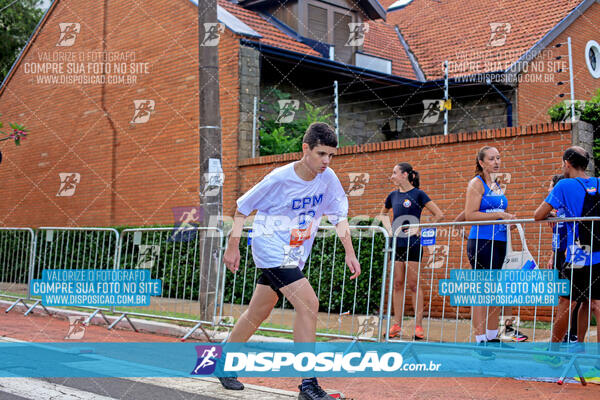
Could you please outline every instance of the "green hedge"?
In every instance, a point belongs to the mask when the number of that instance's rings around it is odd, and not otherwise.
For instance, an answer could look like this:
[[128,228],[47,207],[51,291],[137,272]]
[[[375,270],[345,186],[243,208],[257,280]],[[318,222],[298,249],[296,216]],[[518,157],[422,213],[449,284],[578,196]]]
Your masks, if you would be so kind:
[[30,245],[31,247],[30,233],[26,231],[16,231],[0,230],[0,281],[11,283],[27,283],[30,258]]
[[[355,281],[349,280],[350,274],[345,262],[345,254],[342,244],[333,231],[325,237],[316,237],[311,255],[303,269],[319,298],[319,311],[324,312],[330,311],[336,314],[349,311],[359,314],[373,314],[379,310],[381,294],[383,266],[385,256],[385,243],[384,236],[378,233],[374,235],[362,234],[360,253],[358,248],[359,237],[353,237],[353,244],[361,265],[362,273],[357,280],[355,291]],[[235,287],[234,304],[248,304],[254,288],[255,265],[249,247],[246,261],[247,240],[243,239],[240,244],[241,262],[234,285],[234,275],[227,271],[224,294],[224,303],[231,303],[232,293]],[[247,269],[247,277],[243,291],[244,295],[242,299],[242,285],[245,269]],[[366,295],[371,287],[370,302]],[[276,307],[280,307],[282,303],[281,298]],[[286,301],[286,308],[293,307]],[[320,291],[318,285],[320,276],[321,283]],[[369,270],[373,271],[369,280]],[[333,282],[330,280],[333,271]],[[331,297],[331,308],[328,307]]]
[[[373,236],[363,231],[360,252],[358,236],[352,238],[363,272],[356,282],[349,279],[350,274],[344,262],[345,253],[342,245],[334,231],[328,231],[327,235],[316,237],[311,255],[304,271],[319,297],[320,311],[336,313],[349,311],[364,314],[378,312],[381,293],[384,252],[384,236],[378,233]],[[110,270],[114,263],[114,241],[109,233],[103,235],[92,232],[54,231],[52,241],[47,243],[45,233],[37,231],[36,267],[34,277],[39,280],[43,268],[62,268],[85,269],[99,267]],[[152,277],[162,280],[164,297],[192,300],[198,300],[199,286],[202,279],[199,266],[199,260],[202,247],[198,237],[188,242],[168,241],[171,231],[143,233],[141,245],[156,245],[160,249],[151,269]],[[245,238],[240,242],[241,265],[235,281],[235,304],[248,304],[253,293],[255,269],[250,249]],[[138,245],[134,245],[134,235],[130,233],[123,237],[121,269],[137,268],[139,249]],[[5,276],[18,276],[19,282],[26,282],[29,257],[20,257],[22,262],[3,265]],[[231,303],[234,277],[228,270],[225,277],[224,303]],[[22,246],[21,240],[14,234],[5,233],[1,243],[11,250]],[[242,293],[243,269],[247,267],[247,279]],[[129,227],[120,226],[115,228],[120,233]],[[366,297],[370,286],[371,290],[370,302]],[[99,257],[104,248],[105,257]],[[320,278],[322,287],[317,287]],[[331,298],[331,308],[327,307]],[[287,301],[286,307],[292,308]],[[281,299],[277,306],[281,306]],[[345,278],[343,293],[342,287]]]

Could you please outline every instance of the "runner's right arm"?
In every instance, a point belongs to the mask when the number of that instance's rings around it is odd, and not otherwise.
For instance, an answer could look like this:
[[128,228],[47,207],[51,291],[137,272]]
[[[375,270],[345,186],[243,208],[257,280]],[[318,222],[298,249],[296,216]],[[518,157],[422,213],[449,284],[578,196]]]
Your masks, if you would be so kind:
[[234,218],[233,227],[230,235],[228,243],[227,248],[224,254],[224,262],[227,268],[233,273],[237,272],[240,262],[240,257],[239,244],[243,229],[245,221],[247,216],[239,212],[237,209]]
[[387,231],[389,235],[393,235],[392,229],[391,220],[390,222],[389,212],[391,208],[386,208],[385,204],[381,210],[379,214],[375,218],[380,220],[381,221],[383,226]]

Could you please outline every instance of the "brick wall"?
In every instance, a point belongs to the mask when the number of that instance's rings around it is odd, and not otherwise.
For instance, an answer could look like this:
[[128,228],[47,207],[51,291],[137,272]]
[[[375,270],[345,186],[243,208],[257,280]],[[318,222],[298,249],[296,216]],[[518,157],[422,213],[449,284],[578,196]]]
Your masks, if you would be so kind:
[[[3,187],[3,200],[0,206],[0,226],[33,226],[48,225],[71,226],[141,225],[173,222],[172,207],[198,205],[198,58],[197,8],[189,1],[145,0],[134,4],[122,1],[84,3],[64,0],[52,7],[38,35],[34,38],[0,96],[0,107],[3,121],[19,121],[30,129],[31,134],[22,147],[17,148],[4,141],[2,148],[5,158],[0,169],[0,181]],[[50,84],[36,81],[44,73],[31,73],[31,69],[44,62],[44,57],[76,55],[86,69],[98,67],[90,52],[132,53],[135,59],[126,60],[142,64],[147,71],[124,74],[136,78],[129,84]],[[240,39],[227,30],[222,36],[219,48],[221,113],[223,122],[223,152],[236,155],[239,117],[238,49]],[[62,171],[80,173],[81,179],[73,196],[57,196]],[[56,47],[60,34],[59,23],[80,23],[81,30],[71,46]],[[146,123],[131,123],[134,116],[134,100],[154,100],[155,106]],[[236,160],[226,157],[223,164],[228,179],[225,196],[234,196],[238,192],[235,175]],[[61,61],[65,70],[69,61]],[[69,76],[66,72],[54,76]]]
[[[600,5],[596,1],[592,6],[563,32],[558,36],[546,50],[536,57],[521,78],[522,80],[518,88],[518,125],[527,125],[541,123],[550,121],[547,111],[551,106],[564,100],[570,99],[570,93],[568,63],[568,49],[566,44],[559,48],[553,47],[557,44],[566,43],[569,35],[572,39],[572,49],[575,96],[575,100],[587,100],[594,96],[600,87],[600,79],[594,79],[587,68],[585,50],[588,40],[598,40],[597,24],[591,22],[600,20]],[[554,72],[558,67],[565,67],[562,72]],[[555,60],[557,56],[562,56],[562,60]],[[562,93],[566,95],[561,98],[557,96]],[[556,85],[562,81],[564,85]]]
[[[571,124],[543,124],[536,126],[511,128],[419,138],[347,147],[339,149],[332,162],[332,167],[346,189],[350,186],[348,173],[368,173],[370,178],[362,197],[349,197],[350,206],[349,217],[363,215],[372,218],[378,214],[388,193],[394,189],[389,179],[394,165],[400,162],[408,162],[421,174],[421,187],[445,214],[444,222],[452,221],[464,208],[466,186],[474,174],[476,151],[485,144],[497,147],[502,156],[502,171],[512,174],[506,193],[509,203],[509,212],[516,214],[518,218],[532,218],[534,211],[547,194],[550,178],[554,174],[560,172],[561,158],[564,149],[572,144]],[[275,156],[267,156],[240,162],[241,187],[240,195],[248,189],[274,168],[299,159],[300,153]],[[536,259],[538,255],[544,266],[550,256],[551,233],[545,223],[525,225],[528,247]],[[450,241],[449,268],[471,268],[464,253],[461,266],[461,238],[455,235]],[[432,300],[432,316],[440,316],[444,298],[437,296],[437,279],[444,277],[444,270],[435,270]],[[426,311],[429,303],[431,270],[426,270],[421,275],[425,283]],[[446,317],[454,318],[456,310],[446,302]],[[525,318],[534,314],[533,308],[523,308],[520,315]],[[540,309],[536,314],[547,320],[551,315]],[[439,244],[447,244],[448,234],[437,240]],[[462,307],[461,315],[465,316],[469,308]],[[234,204],[230,203],[225,209],[234,209]],[[428,257],[429,253],[425,252],[423,257]]]

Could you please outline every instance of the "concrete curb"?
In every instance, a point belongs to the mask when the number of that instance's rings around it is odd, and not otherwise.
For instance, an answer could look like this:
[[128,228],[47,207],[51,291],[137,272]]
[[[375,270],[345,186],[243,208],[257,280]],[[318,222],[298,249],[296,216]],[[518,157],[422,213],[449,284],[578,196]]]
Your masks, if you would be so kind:
[[[140,332],[176,337],[182,337],[192,328],[180,326],[176,324],[130,317],[133,323]],[[48,311],[52,312],[52,316],[67,320],[69,316],[81,316],[88,317],[92,312],[85,312],[73,310],[62,309],[51,307],[47,307]],[[253,335],[250,341],[255,342],[292,342],[292,340],[282,338]],[[213,341],[218,342],[224,341],[228,335],[228,332],[214,331],[205,328]],[[134,331],[126,320],[123,320],[112,329]],[[107,326],[105,321],[100,315],[96,315],[90,322],[90,324],[101,326]],[[197,330],[189,337],[192,339],[206,341],[206,337],[202,334],[201,330]],[[0,300],[0,308],[8,308],[13,302],[4,300]],[[26,311],[25,307],[20,303],[10,312]],[[119,317],[106,315],[107,318],[111,323]],[[40,308],[33,311],[43,315],[45,314]]]
[[[187,333],[190,328],[162,322],[145,320],[136,318],[131,318],[137,329],[142,332],[167,336],[181,337]],[[295,398],[299,395],[297,392],[290,391],[249,384],[245,384],[245,390],[235,394],[244,395],[244,398],[253,399],[270,399],[286,397]],[[221,399],[238,397],[221,388],[219,381],[215,378],[190,376],[190,379],[198,380],[213,384],[215,388],[209,390],[214,391],[211,395]],[[81,316],[86,317],[90,315],[92,311],[86,312],[46,307],[52,313],[51,317],[67,320],[69,316]],[[251,341],[259,341],[263,342],[268,341],[273,342],[290,341],[286,339],[267,337],[254,335]],[[106,323],[102,317],[97,315],[89,322],[94,325],[106,326]],[[223,341],[226,337],[228,332],[217,332],[213,338],[216,341]],[[6,310],[13,302],[4,300],[0,300],[0,310]],[[0,342],[13,342],[20,343],[25,341],[8,337],[1,337]],[[20,303],[10,312],[24,313],[27,309]],[[130,326],[126,321],[113,329],[119,329],[132,331]],[[203,333],[199,332],[191,337],[200,340],[205,339]],[[31,312],[40,315],[48,315],[40,309]],[[106,316],[111,323],[118,317],[112,316]],[[209,334],[215,333],[208,330]]]

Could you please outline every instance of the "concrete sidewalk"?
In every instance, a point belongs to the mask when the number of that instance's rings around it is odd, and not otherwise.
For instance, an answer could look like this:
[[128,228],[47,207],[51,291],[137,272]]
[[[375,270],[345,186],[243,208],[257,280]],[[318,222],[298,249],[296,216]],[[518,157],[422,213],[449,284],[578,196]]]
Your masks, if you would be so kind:
[[[135,320],[136,327],[145,332],[136,332],[126,329],[107,330],[105,326],[93,325],[104,321],[99,317],[94,318],[91,325],[86,327],[82,339],[67,339],[70,329],[69,316],[86,316],[90,314],[54,309],[49,309],[54,315],[48,316],[41,309],[27,316],[23,316],[25,308],[21,305],[6,313],[7,305],[5,301],[0,301],[0,341],[5,342],[111,342],[179,342],[180,338],[187,330],[172,324],[143,320]],[[140,393],[156,391],[158,386],[168,391],[177,391],[200,396],[204,399],[249,399],[284,400],[298,397],[297,392],[246,383],[244,391],[230,391],[223,389],[217,379],[208,377],[191,377],[187,378],[103,378],[102,393],[115,392],[121,385],[123,380],[130,381],[129,387],[136,384]],[[123,397],[117,392],[110,396],[102,396],[98,393],[94,394],[85,382],[90,381],[98,382],[99,378],[71,378],[59,383],[56,379],[8,378],[0,378],[0,398],[10,395],[28,399],[61,398],[53,396],[57,393],[68,393],[73,399],[112,398],[134,399],[133,394],[129,397]],[[148,333],[154,329],[164,333],[160,334]],[[88,387],[84,391],[76,386]],[[130,327],[125,322],[122,327]],[[32,392],[31,386],[38,388]],[[172,336],[164,334],[169,332]]]

